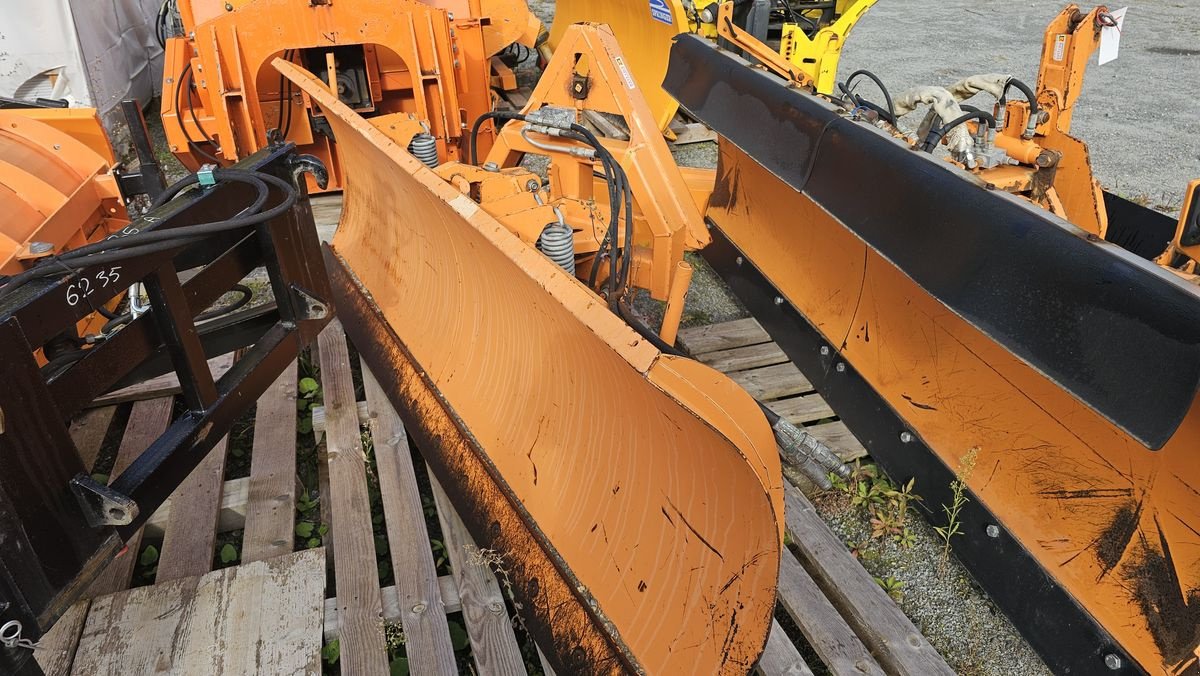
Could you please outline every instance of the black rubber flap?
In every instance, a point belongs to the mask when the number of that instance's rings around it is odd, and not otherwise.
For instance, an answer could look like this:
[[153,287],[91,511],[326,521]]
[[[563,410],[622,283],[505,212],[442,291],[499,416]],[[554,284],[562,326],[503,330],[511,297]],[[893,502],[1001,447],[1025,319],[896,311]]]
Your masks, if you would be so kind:
[[[1200,292],[1155,265],[1079,229],[1014,196],[985,188],[977,179],[947,163],[911,149],[873,127],[844,118],[825,101],[797,89],[692,35],[681,35],[673,45],[664,87],[685,109],[789,185],[809,197],[956,314],[1151,449],[1161,448],[1172,436],[1190,408],[1200,385]],[[762,227],[788,227],[786,223],[764,223]]]

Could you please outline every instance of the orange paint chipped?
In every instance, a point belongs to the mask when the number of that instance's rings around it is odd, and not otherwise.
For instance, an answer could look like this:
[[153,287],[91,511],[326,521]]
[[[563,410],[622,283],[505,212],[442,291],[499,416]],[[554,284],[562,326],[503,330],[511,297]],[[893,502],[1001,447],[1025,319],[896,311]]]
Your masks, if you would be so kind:
[[[344,214],[332,247],[403,345],[386,348],[391,364],[372,365],[374,372],[408,373],[416,366],[440,397],[410,396],[423,434],[452,468],[450,492],[468,500],[497,491],[508,497],[488,504],[476,534],[509,529],[514,512],[554,561],[557,574],[574,585],[569,589],[536,579],[527,612],[536,619],[550,616],[542,609],[575,606],[581,597],[594,600],[589,627],[547,621],[560,658],[567,659],[575,646],[587,652],[607,644],[634,669],[651,673],[747,673],[762,652],[772,618],[781,545],[782,500],[779,462],[770,430],[754,402],[724,376],[693,362],[662,355],[606,308],[602,300],[367,122],[333,99],[319,81],[288,63],[275,64],[325,110],[337,137],[345,178]],[[463,445],[475,444],[483,467],[463,459]],[[520,563],[532,552],[504,551]],[[412,390],[411,381],[397,381],[396,389]],[[616,664],[596,665],[595,671],[615,670]]]

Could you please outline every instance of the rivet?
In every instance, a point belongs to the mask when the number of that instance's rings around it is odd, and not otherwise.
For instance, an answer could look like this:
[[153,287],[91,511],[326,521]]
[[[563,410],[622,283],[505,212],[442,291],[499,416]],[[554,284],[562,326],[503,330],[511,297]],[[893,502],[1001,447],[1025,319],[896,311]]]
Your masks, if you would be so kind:
[[1114,671],[1122,668],[1123,664],[1123,659],[1118,655],[1113,653],[1109,653],[1104,656],[1104,662],[1107,668]]
[[835,367],[837,372],[841,373],[845,371],[846,367],[844,363],[839,362]]
[[55,144],[53,147],[55,151],[61,150],[61,145],[59,144]]
[[908,431],[904,431],[900,433],[899,437],[902,443],[910,443],[915,439],[912,433]]
[[233,10],[233,6],[232,4],[227,2],[225,6],[226,11],[231,11]]
[[994,538],[998,538],[1001,532],[999,526],[992,524],[986,525],[985,531],[988,537]]

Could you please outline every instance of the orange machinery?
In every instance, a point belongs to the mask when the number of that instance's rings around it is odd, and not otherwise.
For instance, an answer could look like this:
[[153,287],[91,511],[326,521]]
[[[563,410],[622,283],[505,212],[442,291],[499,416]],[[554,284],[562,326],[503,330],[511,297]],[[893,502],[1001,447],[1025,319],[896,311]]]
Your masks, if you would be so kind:
[[[274,64],[308,96],[332,125],[344,173],[344,213],[326,260],[342,322],[479,543],[503,556],[523,617],[558,673],[747,673],[760,656],[771,625],[782,540],[782,484],[777,444],[758,404],[726,376],[675,353],[670,344],[689,273],[682,253],[709,241],[699,210],[708,192],[690,193],[607,28],[582,23],[569,29],[524,110],[489,114],[507,121],[487,157],[429,167],[404,149],[407,132],[381,129],[332,95],[317,76],[279,58]],[[626,304],[639,287],[671,303],[676,315],[656,334],[631,315]],[[623,115],[632,133],[628,142],[596,139],[581,126],[584,110]],[[530,154],[551,159],[545,179],[520,164]]]
[[[721,136],[714,190],[706,212],[714,242],[703,254],[888,473],[902,484],[912,478],[933,523],[947,526],[956,481],[967,487],[948,544],[1056,673],[1195,674],[1200,667],[1200,380],[1200,288],[1196,285],[1195,259],[1200,250],[1200,181],[1191,184],[1179,222],[1101,191],[1091,173],[1085,144],[1069,135],[1072,106],[1079,95],[1086,61],[1112,19],[1103,6],[1087,13],[1072,5],[1050,22],[1033,109],[1028,101],[1004,101],[994,114],[968,110],[952,122],[969,125],[966,150],[946,159],[914,150],[935,150],[950,124],[937,119],[915,144],[886,118],[901,111],[857,96],[822,97],[767,54],[748,50],[784,80],[687,35],[676,40],[664,88]],[[754,46],[745,36],[720,24],[727,39]]]
[[[191,170],[205,163],[224,164],[246,156],[278,138],[293,142],[304,152],[319,158],[329,169],[329,189],[340,189],[343,181],[332,127],[308,94],[291,86],[269,63],[281,57],[314,74],[351,109],[385,128],[393,116],[416,116],[425,132],[413,142],[412,151],[422,158],[460,159],[467,125],[493,108],[492,75],[493,65],[511,87],[511,74],[496,56],[513,44],[534,48],[544,29],[521,0],[388,0],[176,0],[182,33],[166,39],[162,115],[170,149]],[[488,146],[492,127],[482,130],[484,148]],[[310,179],[310,190],[320,190]]]
[[[117,164],[95,110],[29,107],[0,109],[0,214],[4,214],[0,229],[0,274],[12,276],[57,253],[100,240],[125,228],[129,223],[116,169]],[[107,320],[94,313],[80,323],[78,338],[97,333]],[[71,296],[78,303],[87,303],[90,289],[79,287]]]

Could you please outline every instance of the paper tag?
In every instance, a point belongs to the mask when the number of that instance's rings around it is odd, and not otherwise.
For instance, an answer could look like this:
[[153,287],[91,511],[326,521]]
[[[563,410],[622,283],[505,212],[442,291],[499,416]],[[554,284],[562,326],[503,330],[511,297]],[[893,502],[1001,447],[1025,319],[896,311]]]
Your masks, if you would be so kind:
[[1124,7],[1110,13],[1117,25],[1113,27],[1103,27],[1100,36],[1098,54],[1098,65],[1103,65],[1118,58],[1119,45],[1125,16],[1128,8]]

